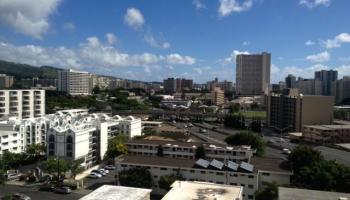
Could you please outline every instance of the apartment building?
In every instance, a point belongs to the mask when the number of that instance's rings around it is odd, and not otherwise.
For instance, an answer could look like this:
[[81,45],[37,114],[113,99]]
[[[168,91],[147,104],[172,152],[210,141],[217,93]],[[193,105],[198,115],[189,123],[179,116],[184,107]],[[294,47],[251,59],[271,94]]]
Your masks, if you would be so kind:
[[298,88],[300,93],[304,95],[322,95],[322,83],[320,80],[316,79],[307,79],[299,78],[296,84],[296,88]]
[[171,94],[175,92],[181,92],[184,90],[191,90],[193,87],[193,80],[189,79],[173,78],[168,78],[163,81],[164,90],[167,94]]
[[20,119],[25,118],[29,118],[40,117],[45,115],[45,90],[0,90],[0,118],[6,116],[14,116]]
[[328,96],[332,95],[332,87],[334,82],[337,81],[338,76],[338,72],[334,70],[322,70],[320,71],[316,71],[315,74],[315,80],[320,80],[322,83],[322,95],[324,95]]
[[271,57],[271,54],[264,52],[261,54],[242,55],[237,55],[236,60],[236,93],[240,95],[259,95],[263,94],[268,89],[270,82]]
[[334,82],[332,96],[335,96],[336,102],[337,104],[341,104],[344,100],[349,99],[350,99],[350,77],[348,76],[344,76],[343,78]]
[[286,88],[296,88],[296,82],[297,84],[296,80],[296,77],[294,75],[290,74],[285,78]]
[[12,87],[12,86],[14,82],[14,78],[13,76],[9,76],[5,74],[0,74],[0,89],[8,88]]
[[78,71],[71,69],[67,69],[69,70],[60,71],[58,75],[58,90],[61,91],[65,92],[70,95],[87,95],[91,94],[92,88],[92,87],[90,83],[90,77],[91,75],[87,72]]
[[212,96],[211,100],[213,105],[220,106],[224,104],[225,103],[224,92],[221,88],[217,87],[215,87],[211,92],[211,96]]
[[25,151],[28,145],[37,144],[46,144],[46,133],[49,127],[49,125],[46,119],[42,117],[28,119],[24,119],[20,120],[14,117],[7,120],[0,121],[0,155],[7,151],[15,153],[21,153]]
[[312,125],[331,124],[333,120],[333,112],[334,98],[330,96],[303,95],[299,93],[298,89],[285,89],[282,94],[278,94],[270,93],[267,99],[267,125],[270,127],[280,131],[281,132],[301,132],[304,125]]
[[238,163],[228,160],[222,162],[214,159],[208,160],[201,159],[197,160],[176,158],[140,156],[129,155],[125,155],[118,158],[116,163],[118,172],[132,168],[139,167],[145,167],[150,171],[153,181],[152,191],[156,194],[166,194],[166,191],[158,187],[158,182],[161,176],[176,174],[180,174],[185,181],[196,181],[238,186],[243,186],[243,192],[242,196],[244,200],[254,199],[255,192],[264,186],[266,182],[276,182],[277,184],[286,185],[290,183],[290,177],[293,173],[288,169],[281,168],[283,160],[272,158],[253,158],[251,163],[242,162]]
[[303,139],[310,142],[322,144],[330,144],[345,143],[349,143],[350,141],[350,125],[311,125],[309,126],[304,126],[303,135]]
[[98,188],[92,192],[81,198],[78,200],[151,200],[151,189],[129,187],[110,185],[103,185]]
[[171,141],[149,140],[133,140],[126,143],[128,148],[129,154],[133,155],[144,156],[157,156],[159,146],[161,146],[163,150],[163,157],[176,158],[186,159],[190,159],[195,160],[195,155],[196,149],[201,146],[205,147],[206,157],[212,159],[222,160],[229,159],[235,162],[243,162],[241,161],[250,162],[250,161],[256,151],[249,146],[229,146],[220,144],[198,143],[194,143]]

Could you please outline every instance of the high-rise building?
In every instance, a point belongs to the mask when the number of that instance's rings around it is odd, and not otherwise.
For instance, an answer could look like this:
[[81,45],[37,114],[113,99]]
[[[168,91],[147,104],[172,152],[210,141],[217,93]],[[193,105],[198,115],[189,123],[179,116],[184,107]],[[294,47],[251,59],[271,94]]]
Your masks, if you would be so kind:
[[0,74],[0,89],[7,88],[13,87],[12,86],[14,81],[14,77],[13,76],[9,76],[5,74]]
[[224,92],[221,88],[217,87],[215,87],[211,92],[212,104],[215,105],[219,106],[224,104]]
[[285,89],[282,94],[277,94],[269,93],[267,100],[267,123],[269,127],[274,128],[282,132],[285,131],[295,131],[299,132],[303,130],[303,125],[310,125],[331,124],[333,120],[333,112],[334,98],[330,96],[303,95],[299,93],[298,89]]
[[45,115],[45,90],[0,90],[0,118],[4,116],[14,116],[20,119],[25,118],[41,117],[41,116]]
[[296,88],[296,77],[291,74],[290,74],[285,78],[286,88]]
[[322,83],[322,95],[325,95],[330,96],[332,92],[332,88],[333,82],[337,80],[338,76],[338,72],[334,70],[322,70],[320,71],[316,71],[315,74],[315,79],[317,79],[321,81]]
[[165,93],[171,94],[175,92],[181,92],[185,90],[191,90],[193,87],[193,80],[189,79],[173,78],[169,78],[164,80],[163,79],[163,84]]
[[334,82],[334,89],[332,93],[332,96],[335,96],[336,102],[337,104],[341,104],[345,99],[350,99],[350,77],[348,76],[344,76],[343,78]]
[[70,95],[87,95],[91,94],[92,86],[91,88],[90,79],[90,74],[87,72],[76,71],[71,69],[67,69],[69,70],[60,71],[59,74],[59,79],[58,90],[61,91],[66,92]]
[[307,79],[299,78],[296,84],[296,87],[294,88],[298,88],[300,93],[304,94],[305,95],[321,95],[322,93],[322,83],[320,80],[316,79]]
[[242,55],[237,55],[236,60],[236,90],[237,94],[242,95],[260,95],[264,93],[268,89],[270,82],[271,55],[271,54],[264,52],[262,54]]

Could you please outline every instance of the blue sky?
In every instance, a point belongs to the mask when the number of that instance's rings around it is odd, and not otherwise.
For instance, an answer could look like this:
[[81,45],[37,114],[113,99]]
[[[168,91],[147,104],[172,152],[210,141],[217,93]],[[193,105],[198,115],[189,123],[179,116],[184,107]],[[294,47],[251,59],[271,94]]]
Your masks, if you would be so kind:
[[73,68],[101,74],[146,81],[158,81],[168,77],[177,77],[192,78],[197,82],[204,82],[216,78],[235,81],[235,55],[241,53],[258,53],[265,51],[272,53],[272,82],[279,82],[289,73],[306,78],[311,78],[316,69],[338,69],[340,77],[350,74],[350,13],[350,1],[346,0],[153,0],[88,0],[0,0],[0,59],[39,66],[48,65],[64,68]]

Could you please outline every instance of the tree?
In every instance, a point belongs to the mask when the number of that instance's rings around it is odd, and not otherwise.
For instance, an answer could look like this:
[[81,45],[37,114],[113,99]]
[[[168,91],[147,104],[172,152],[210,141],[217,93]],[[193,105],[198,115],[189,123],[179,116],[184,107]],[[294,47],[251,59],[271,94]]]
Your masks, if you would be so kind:
[[163,189],[167,191],[169,191],[171,189],[171,185],[177,180],[181,180],[182,179],[181,174],[177,173],[178,174],[174,174],[161,176],[158,182],[159,188]]
[[305,145],[299,145],[294,149],[288,157],[288,159],[290,162],[292,166],[293,171],[296,173],[298,173],[303,167],[308,166],[312,166],[318,163],[324,159],[320,152],[316,150],[315,151],[312,147]]
[[162,157],[163,155],[163,148],[161,144],[160,143],[157,149],[157,156]]
[[230,105],[229,109],[229,113],[231,114],[238,113],[240,110],[240,104],[239,103],[235,103],[231,105]]
[[73,161],[68,164],[70,164],[69,168],[71,173],[71,178],[75,179],[76,175],[84,171],[84,168],[81,166],[82,160],[77,160],[79,161]]
[[45,153],[46,149],[45,145],[41,144],[32,144],[28,146],[27,145],[26,152],[27,154],[36,155],[43,155],[41,154]]
[[228,127],[240,129],[244,129],[246,128],[245,123],[245,117],[241,114],[231,114],[226,116],[225,115],[224,121],[224,125]]
[[4,185],[7,179],[6,180],[5,172],[4,171],[0,169],[0,185]]
[[70,168],[70,167],[69,163],[65,160],[60,159],[56,160],[54,159],[50,159],[46,161],[43,164],[44,169],[50,174],[52,174],[56,172],[59,176],[63,173],[64,175]]
[[252,121],[250,125],[251,130],[256,133],[261,133],[261,119],[257,117],[254,117],[252,120]]
[[100,92],[101,91],[99,86],[97,84],[93,89],[93,94],[99,94]]
[[20,162],[22,159],[20,154],[13,153],[8,151],[5,151],[2,156],[2,161],[4,169],[18,168],[20,164]]
[[126,140],[127,142],[127,137],[121,134],[118,134],[117,136],[113,138],[108,141],[108,145],[107,150],[105,155],[105,159],[109,159],[114,158],[118,156],[123,154],[127,154],[128,150],[126,145],[125,144]]
[[132,168],[125,170],[121,171],[119,174],[119,180],[121,184],[121,185],[126,186],[132,187],[147,188],[151,188],[152,184],[152,178],[151,174],[147,168],[146,167],[142,167],[140,168]]
[[263,156],[265,152],[266,145],[262,138],[259,136],[255,134],[248,132],[241,132],[234,135],[228,136],[225,140],[226,143],[230,145],[249,145],[254,149],[256,149],[256,152],[257,156]]
[[204,146],[199,146],[196,148],[195,155],[196,160],[197,159],[201,158],[205,158],[206,156],[206,152]]
[[276,183],[271,183],[265,182],[266,186],[262,190],[258,190],[255,194],[255,200],[277,200],[278,196],[278,187]]

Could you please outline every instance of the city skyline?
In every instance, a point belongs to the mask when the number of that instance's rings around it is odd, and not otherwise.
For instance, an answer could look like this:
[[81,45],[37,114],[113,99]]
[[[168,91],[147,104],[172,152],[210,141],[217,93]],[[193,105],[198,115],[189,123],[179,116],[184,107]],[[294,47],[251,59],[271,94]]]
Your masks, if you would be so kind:
[[0,2],[0,59],[39,66],[46,65],[63,68],[73,68],[93,73],[143,81],[161,81],[169,77],[191,78],[198,83],[203,83],[217,77],[221,80],[227,80],[235,82],[236,70],[235,55],[240,54],[268,52],[272,54],[271,65],[271,83],[282,81],[289,74],[306,78],[313,78],[314,72],[323,69],[337,69],[340,78],[350,74],[350,55],[346,53],[350,47],[350,29],[343,19],[350,16],[347,12],[350,2],[329,0],[318,1],[312,0],[294,0],[288,1],[264,0],[172,1],[153,1],[151,5],[143,1],[106,1],[100,5],[93,1],[84,2],[84,9],[80,9],[82,1],[53,0],[47,1],[36,0],[36,3],[17,0]]

